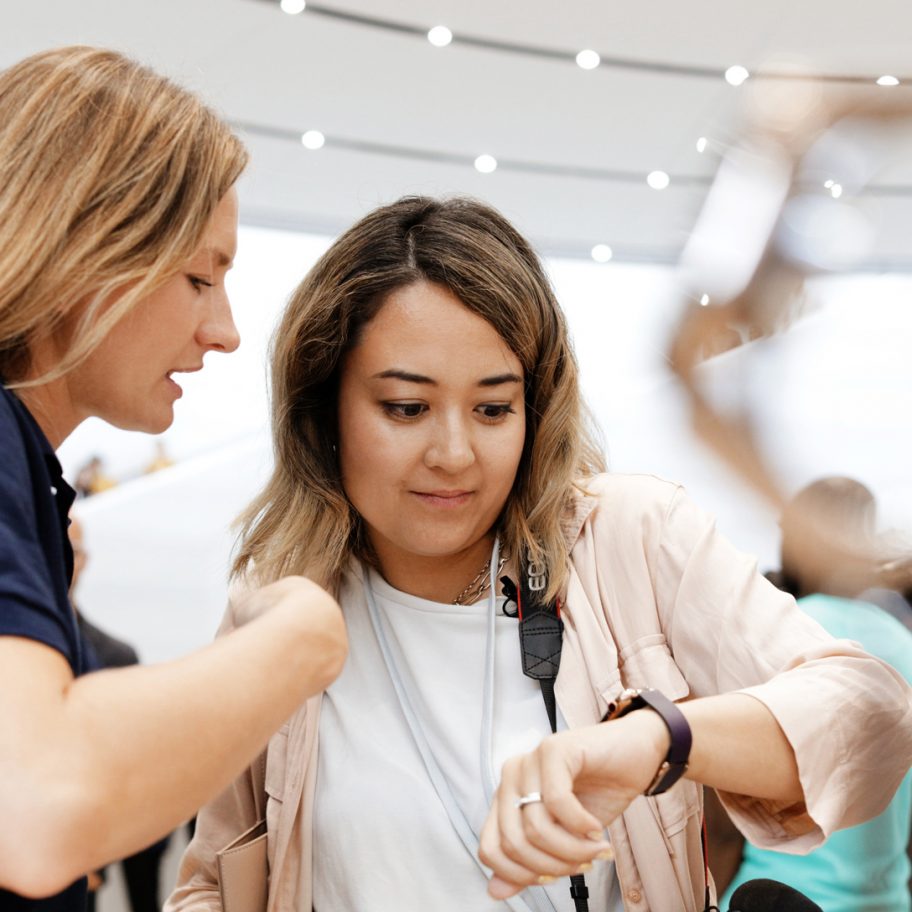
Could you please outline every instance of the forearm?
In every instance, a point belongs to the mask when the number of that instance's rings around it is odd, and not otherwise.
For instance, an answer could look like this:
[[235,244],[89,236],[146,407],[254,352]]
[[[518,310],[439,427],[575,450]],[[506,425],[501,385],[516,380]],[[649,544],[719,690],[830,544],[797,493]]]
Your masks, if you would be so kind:
[[296,606],[279,604],[259,619],[185,659],[163,665],[104,672],[71,681],[56,702],[45,700],[46,711],[21,719],[19,794],[10,794],[27,826],[26,842],[43,847],[36,855],[55,868],[50,876],[61,878],[61,886],[82,872],[137,850],[170,830],[225,787],[261,750],[268,738],[307,697],[325,687],[339,671],[345,654],[344,627],[319,623],[319,617]]
[[[693,742],[686,776],[705,785],[725,791],[789,803],[800,802],[803,798],[794,752],[774,716],[762,702],[746,694],[734,693],[704,698],[677,704],[691,727]],[[637,715],[658,734],[660,725],[664,731],[659,743],[668,746],[668,733],[658,716],[650,710],[641,710],[619,721],[634,721]]]
[[82,779],[94,783],[98,812],[93,819],[99,862],[145,844],[190,815],[227,785],[262,749],[268,739],[304,700],[327,685],[339,671],[344,650],[317,631],[285,623],[278,610],[193,655],[174,663],[89,676],[76,681],[68,702],[73,726],[83,726],[88,733]]

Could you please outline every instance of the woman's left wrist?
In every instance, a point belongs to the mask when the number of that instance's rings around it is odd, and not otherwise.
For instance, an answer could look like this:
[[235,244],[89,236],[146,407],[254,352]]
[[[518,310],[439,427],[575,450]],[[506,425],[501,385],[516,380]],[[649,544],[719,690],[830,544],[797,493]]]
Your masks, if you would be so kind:
[[649,689],[624,691],[611,703],[603,721],[636,721],[645,730],[651,733],[654,745],[658,751],[658,760],[652,768],[656,771],[641,792],[648,796],[658,795],[671,788],[686,771],[690,755],[692,740],[690,725],[678,706],[658,691]]
[[641,773],[642,782],[638,784],[638,792],[646,794],[655,777],[656,772],[664,762],[670,747],[671,740],[670,733],[660,717],[655,712],[646,711],[642,712],[634,712],[616,721],[623,724],[629,733],[629,737],[644,746],[644,754],[642,758]]

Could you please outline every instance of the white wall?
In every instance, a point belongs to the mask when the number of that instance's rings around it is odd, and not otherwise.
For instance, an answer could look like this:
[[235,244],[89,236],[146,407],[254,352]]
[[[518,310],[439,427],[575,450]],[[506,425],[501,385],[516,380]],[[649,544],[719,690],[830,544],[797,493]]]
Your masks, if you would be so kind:
[[[152,439],[87,421],[65,444],[60,454],[69,478],[90,453],[102,453],[112,475],[128,480],[114,490],[80,503],[91,559],[78,596],[88,617],[135,644],[145,660],[166,659],[209,641],[222,612],[231,535],[229,523],[264,480],[269,464],[265,360],[267,337],[288,294],[329,240],[255,228],[242,228],[237,265],[229,280],[236,317],[244,342],[231,358],[210,354],[205,372],[187,377],[174,426],[163,438],[177,466],[151,476],[137,477],[152,455]],[[725,396],[747,396],[755,409],[765,444],[789,489],[822,474],[851,474],[871,485],[880,500],[886,525],[912,527],[912,482],[906,468],[912,447],[912,379],[907,352],[912,340],[912,277],[862,276],[819,282],[813,291],[820,308],[781,339],[748,345],[710,361],[704,369]],[[776,519],[691,437],[681,395],[665,368],[663,353],[679,312],[672,270],[659,267],[554,260],[547,265],[567,313],[580,361],[584,390],[603,431],[613,471],[648,471],[684,482],[696,500],[717,515],[722,529],[741,547],[758,555],[764,569],[776,565]],[[745,375],[747,361],[760,362],[756,374]]]

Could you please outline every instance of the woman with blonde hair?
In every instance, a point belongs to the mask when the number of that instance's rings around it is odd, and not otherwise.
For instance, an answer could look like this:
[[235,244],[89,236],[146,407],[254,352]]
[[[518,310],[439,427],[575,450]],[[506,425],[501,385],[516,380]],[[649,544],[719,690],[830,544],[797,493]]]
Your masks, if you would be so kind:
[[694,911],[709,903],[713,891],[701,848],[701,783],[718,788],[740,827],[756,841],[803,852],[836,828],[877,812],[898,784],[912,749],[910,690],[900,676],[850,643],[833,641],[757,573],[753,560],[734,551],[676,486],[652,477],[608,475],[588,427],[564,319],[535,252],[500,214],[474,200],[407,198],[372,212],[337,240],[296,289],[275,335],[273,359],[274,474],[246,515],[235,571],[241,581],[263,583],[289,572],[311,574],[335,593],[344,611],[351,647],[345,670],[323,694],[310,699],[270,741],[265,756],[202,812],[167,910],[223,909],[217,872],[219,851],[262,819],[267,829],[268,909],[343,912],[415,909],[612,910]]
[[85,908],[85,872],[132,853],[175,828],[243,768],[298,703],[327,684],[340,668],[347,644],[334,600],[308,580],[284,579],[248,596],[244,618],[263,614],[237,634],[191,656],[168,665],[86,674],[74,614],[66,596],[74,559],[65,528],[73,495],[53,451],[86,417],[97,416],[119,427],[158,433],[170,425],[181,390],[173,375],[201,369],[206,352],[232,352],[239,343],[224,285],[236,248],[237,203],[234,185],[246,162],[246,151],[223,123],[192,94],[114,51],[72,46],[35,55],[0,73],[0,432],[5,453],[0,470],[0,813],[0,907],[7,909],[76,910]]

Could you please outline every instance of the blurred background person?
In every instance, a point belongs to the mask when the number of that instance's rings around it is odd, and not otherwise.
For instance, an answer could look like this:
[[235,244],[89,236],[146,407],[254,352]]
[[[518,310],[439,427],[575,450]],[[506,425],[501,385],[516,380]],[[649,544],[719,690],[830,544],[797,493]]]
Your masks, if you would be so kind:
[[103,459],[98,455],[93,455],[80,469],[77,473],[74,485],[78,495],[85,498],[97,494],[115,487],[117,482],[105,472]]
[[163,440],[156,440],[154,446],[154,454],[152,460],[144,467],[144,474],[151,474],[162,469],[170,467],[174,465],[174,461],[170,456]]

